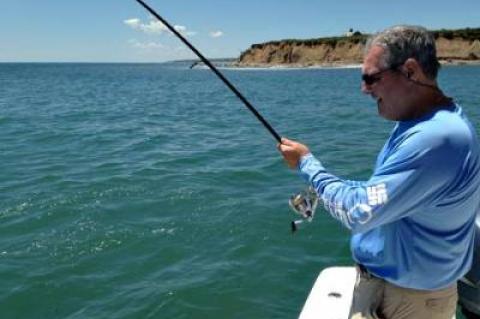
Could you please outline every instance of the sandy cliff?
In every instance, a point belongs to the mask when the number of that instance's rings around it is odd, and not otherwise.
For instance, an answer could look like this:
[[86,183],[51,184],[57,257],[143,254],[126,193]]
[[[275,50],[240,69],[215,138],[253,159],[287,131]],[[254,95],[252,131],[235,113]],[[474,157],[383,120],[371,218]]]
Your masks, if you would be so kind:
[[[357,36],[345,37],[322,38],[307,40],[289,40],[275,41],[259,44],[252,45],[249,49],[242,53],[235,65],[246,67],[257,67],[274,66],[279,65],[297,67],[323,65],[337,65],[360,64],[362,61],[364,47],[367,37],[366,35],[355,35]],[[480,62],[480,28],[474,29],[451,30],[433,31],[436,38],[437,51],[439,59],[444,62],[462,62],[473,61]]]

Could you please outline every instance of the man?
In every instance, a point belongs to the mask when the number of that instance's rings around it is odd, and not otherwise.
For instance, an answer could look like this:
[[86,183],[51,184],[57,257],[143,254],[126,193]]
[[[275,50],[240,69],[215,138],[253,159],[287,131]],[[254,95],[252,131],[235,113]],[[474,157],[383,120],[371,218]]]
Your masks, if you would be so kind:
[[376,100],[379,114],[386,119],[397,122],[378,157],[373,174],[368,181],[360,182],[345,181],[329,173],[310,152],[307,146],[284,138],[278,148],[291,168],[298,168],[302,177],[311,183],[321,197],[329,213],[352,231],[351,248],[358,272],[349,318],[381,318],[394,319],[453,318],[458,297],[456,282],[468,272],[472,261],[475,214],[480,205],[480,159],[478,140],[461,107],[444,95],[437,85],[436,79],[439,67],[434,38],[423,27],[395,26],[375,35],[367,42],[362,71],[362,91]]

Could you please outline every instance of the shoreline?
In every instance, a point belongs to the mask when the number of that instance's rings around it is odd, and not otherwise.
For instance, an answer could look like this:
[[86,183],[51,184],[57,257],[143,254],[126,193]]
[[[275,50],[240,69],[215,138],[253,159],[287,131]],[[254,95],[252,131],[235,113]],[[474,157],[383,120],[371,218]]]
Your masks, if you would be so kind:
[[344,69],[357,68],[361,68],[362,64],[360,63],[354,63],[348,62],[350,63],[330,63],[308,64],[291,64],[287,63],[279,64],[264,64],[260,63],[250,64],[245,64],[233,63],[228,67],[238,69],[280,69],[278,70],[287,69]]
[[449,66],[454,65],[452,66],[465,65],[480,65],[480,60],[470,60],[452,59],[449,59],[445,60],[439,60],[440,64],[443,65]]
[[[299,70],[332,69],[360,69],[363,65],[360,63],[354,63],[350,62],[346,63],[337,62],[333,63],[307,64],[291,64],[287,63],[279,64],[265,64],[259,63],[249,64],[243,64],[236,62],[230,63],[222,63],[215,66],[220,69],[239,70],[279,70],[277,71],[286,70]],[[441,66],[480,66],[480,60],[439,60]],[[199,63],[193,68],[198,69],[208,69],[208,67],[202,63]]]
[[[363,63],[341,62],[330,63],[310,64],[290,64],[286,63],[282,64],[264,64],[260,63],[250,64],[242,64],[235,62],[230,65],[226,68],[245,69],[338,69],[361,68]],[[469,60],[451,59],[445,60],[441,59],[439,61],[442,66],[458,66],[467,65],[480,66],[480,60]]]

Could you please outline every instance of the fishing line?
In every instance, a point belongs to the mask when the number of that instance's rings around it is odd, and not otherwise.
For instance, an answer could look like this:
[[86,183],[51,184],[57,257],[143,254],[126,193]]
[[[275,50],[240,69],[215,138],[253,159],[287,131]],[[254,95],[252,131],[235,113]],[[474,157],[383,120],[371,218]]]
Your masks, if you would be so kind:
[[273,128],[253,106],[219,70],[206,58],[187,40],[173,27],[163,18],[142,0],[135,0],[160,21],[174,34],[187,46],[199,57],[201,61],[207,65],[225,84],[245,105],[272,135],[278,143],[281,143],[281,137]]

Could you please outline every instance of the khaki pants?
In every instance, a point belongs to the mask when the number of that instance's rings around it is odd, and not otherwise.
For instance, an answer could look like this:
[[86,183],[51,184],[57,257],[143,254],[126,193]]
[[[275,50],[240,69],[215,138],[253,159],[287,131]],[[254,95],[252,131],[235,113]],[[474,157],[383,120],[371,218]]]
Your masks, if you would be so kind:
[[402,288],[389,283],[382,279],[373,276],[361,270],[357,266],[357,279],[354,290],[352,304],[349,317],[351,319],[448,319],[452,319],[456,310],[456,305],[458,297],[456,284],[444,289],[433,291],[428,291]]

